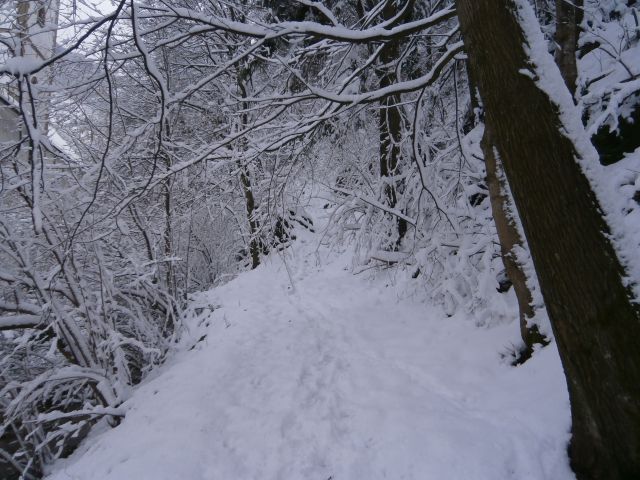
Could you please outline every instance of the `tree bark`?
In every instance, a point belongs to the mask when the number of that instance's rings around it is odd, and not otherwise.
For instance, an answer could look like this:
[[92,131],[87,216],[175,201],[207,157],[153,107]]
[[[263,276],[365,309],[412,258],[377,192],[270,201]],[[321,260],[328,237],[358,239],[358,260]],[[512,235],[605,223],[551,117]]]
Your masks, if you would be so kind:
[[[260,263],[260,239],[258,238],[259,226],[259,222],[255,215],[256,208],[251,179],[249,170],[240,158],[237,163],[240,171],[240,180],[243,190],[249,228],[249,252],[252,263],[251,268],[254,269],[258,267]],[[247,98],[247,92],[245,84],[250,75],[249,67],[238,72],[237,82],[242,99]],[[241,105],[242,111],[241,116],[241,129],[247,128],[249,119],[247,112],[248,108],[248,104],[242,100]],[[246,139],[240,139],[240,146],[241,150],[246,150]]]
[[[400,101],[400,95],[392,95],[381,99],[379,113],[379,151],[380,177],[383,184],[383,191],[384,199],[391,209],[395,208],[398,201],[398,193],[402,191],[404,182],[393,178],[400,173],[399,159],[401,155],[400,146],[402,131],[402,119],[399,105]],[[381,66],[379,76],[379,87],[384,88],[394,84],[397,80],[395,70],[395,63],[398,59],[400,53],[398,40],[390,40],[380,53]],[[383,20],[391,20],[398,12],[394,2],[387,2],[382,11]],[[408,226],[406,221],[400,218],[396,218],[398,236],[396,246],[400,243],[407,231]]]
[[583,12],[583,0],[556,0],[556,29],[554,39],[556,44],[555,59],[564,80],[571,93],[574,94],[577,86],[577,77],[578,73],[576,56],[578,45],[580,23],[582,22]]
[[531,77],[522,73],[531,70],[531,63],[518,9],[531,9],[525,0],[457,0],[458,14],[470,64],[485,107],[486,122],[495,133],[495,144],[502,161],[525,232],[549,314],[567,379],[573,421],[570,454],[572,465],[579,479],[640,479],[640,349],[637,344],[640,334],[640,310],[623,280],[625,272],[608,237],[609,230],[591,186],[577,162],[576,146],[562,132],[558,108]]
[[485,126],[484,135],[481,144],[484,155],[486,172],[486,178],[492,212],[500,244],[502,261],[507,275],[513,286],[518,304],[521,336],[524,343],[524,349],[520,351],[516,363],[523,363],[531,357],[536,344],[544,345],[549,344],[536,325],[529,325],[529,321],[533,319],[535,315],[532,293],[528,285],[528,279],[524,269],[515,252],[517,248],[525,248],[516,224],[509,212],[510,200],[503,180],[502,169],[494,151],[495,140],[493,132],[489,126]]

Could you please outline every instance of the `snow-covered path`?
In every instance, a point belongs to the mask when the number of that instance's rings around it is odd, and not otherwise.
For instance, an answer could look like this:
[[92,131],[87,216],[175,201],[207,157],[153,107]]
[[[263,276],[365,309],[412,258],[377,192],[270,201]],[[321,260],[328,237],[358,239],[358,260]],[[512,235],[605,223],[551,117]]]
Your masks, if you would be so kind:
[[459,317],[446,318],[439,310],[409,299],[398,302],[396,288],[345,272],[340,259],[318,269],[312,256],[297,255],[287,267],[278,259],[215,290],[198,295],[192,305],[191,328],[185,347],[126,403],[127,415],[120,427],[96,435],[70,459],[58,463],[51,479],[114,480],[249,480],[369,480],[373,479],[496,480],[572,479],[565,452],[569,426],[567,391],[554,345],[545,349],[523,367],[511,368],[498,356],[517,336],[516,323],[487,329],[475,327],[471,321]]

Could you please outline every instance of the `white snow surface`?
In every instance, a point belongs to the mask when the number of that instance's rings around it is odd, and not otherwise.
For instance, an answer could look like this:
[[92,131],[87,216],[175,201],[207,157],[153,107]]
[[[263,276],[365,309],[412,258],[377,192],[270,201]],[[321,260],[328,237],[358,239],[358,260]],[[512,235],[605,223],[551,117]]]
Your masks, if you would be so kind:
[[117,428],[94,432],[74,455],[55,464],[48,480],[249,480],[372,480],[376,479],[467,480],[573,480],[566,453],[570,424],[568,394],[555,344],[538,351],[528,363],[514,368],[499,355],[518,342],[518,321],[480,329],[473,320],[459,316],[447,318],[441,310],[404,295],[391,275],[367,277],[350,273],[348,255],[329,254],[315,248],[319,237],[307,232],[284,254],[272,255],[261,267],[213,290],[195,295],[186,316],[188,331],[174,356],[139,388],[123,406],[127,416]]

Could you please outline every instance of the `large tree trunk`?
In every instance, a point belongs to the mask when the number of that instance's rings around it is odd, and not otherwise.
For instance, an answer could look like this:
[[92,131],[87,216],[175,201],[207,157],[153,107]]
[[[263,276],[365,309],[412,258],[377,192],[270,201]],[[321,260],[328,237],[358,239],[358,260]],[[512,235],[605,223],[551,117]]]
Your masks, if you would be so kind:
[[564,80],[571,93],[574,94],[577,86],[577,65],[576,54],[578,46],[579,32],[579,28],[583,15],[583,0],[556,0],[556,29],[554,39],[556,44],[555,57],[557,63]]
[[[526,235],[567,378],[573,422],[570,454],[573,467],[579,479],[636,479],[640,477],[640,310],[631,300],[631,293],[623,282],[624,270],[608,238],[608,228],[593,190],[577,162],[576,146],[562,132],[558,108],[527,72],[531,71],[532,63],[518,9],[527,10],[527,16],[534,16],[526,0],[457,0],[458,14],[471,68],[485,107],[486,123],[495,131],[495,144],[502,161]],[[553,70],[545,73],[560,78],[559,71]]]
[[507,276],[512,283],[518,304],[521,336],[524,344],[524,348],[516,360],[518,364],[530,359],[536,344],[545,345],[549,343],[540,332],[536,325],[528,325],[535,315],[532,294],[528,284],[528,278],[524,268],[516,253],[516,249],[525,247],[516,223],[509,212],[510,200],[503,179],[502,168],[494,152],[495,141],[493,132],[489,126],[485,126],[484,135],[481,144],[485,160],[486,178],[493,218],[500,243],[502,260]]

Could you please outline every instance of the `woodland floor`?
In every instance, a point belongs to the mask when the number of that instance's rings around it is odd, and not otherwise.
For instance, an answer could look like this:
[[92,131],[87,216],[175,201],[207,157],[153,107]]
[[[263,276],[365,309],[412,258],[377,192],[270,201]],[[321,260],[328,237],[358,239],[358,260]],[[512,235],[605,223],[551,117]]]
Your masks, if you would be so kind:
[[183,480],[344,480],[402,479],[467,480],[573,480],[565,451],[570,423],[567,391],[555,345],[543,349],[523,366],[513,367],[501,356],[517,338],[517,321],[490,327],[477,327],[473,320],[460,316],[449,317],[415,298],[405,298],[392,279],[350,273],[348,255],[319,255],[315,249],[319,235],[305,234],[286,252],[287,260],[276,254],[256,271],[244,273],[226,285],[194,296],[187,315],[188,332],[174,356],[139,387],[124,407],[128,412],[120,427],[95,432],[72,457],[55,464],[50,480]]

